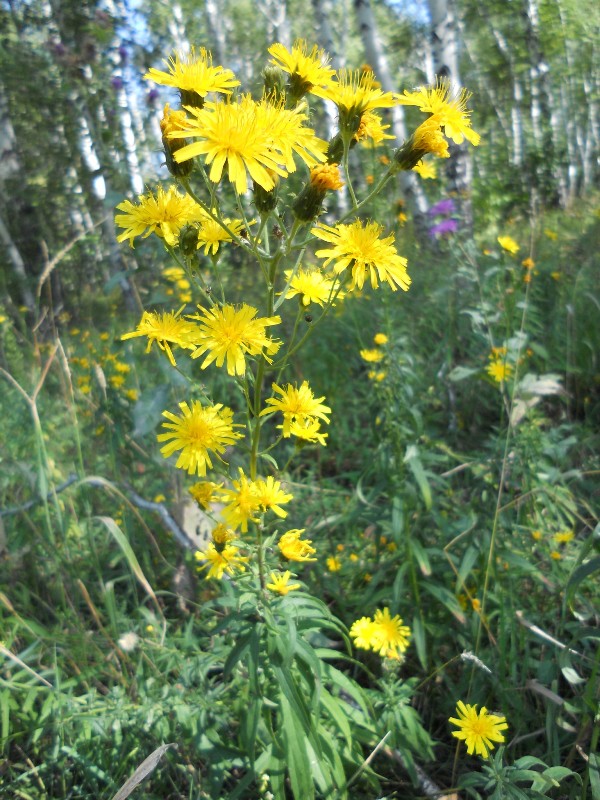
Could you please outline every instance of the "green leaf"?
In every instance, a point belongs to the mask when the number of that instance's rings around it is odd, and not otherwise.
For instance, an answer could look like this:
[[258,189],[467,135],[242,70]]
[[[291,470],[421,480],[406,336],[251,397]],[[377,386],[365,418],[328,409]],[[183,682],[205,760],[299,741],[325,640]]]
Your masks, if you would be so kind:
[[426,633],[421,618],[418,616],[414,616],[412,623],[411,628],[415,645],[419,659],[424,669],[428,670],[428,662],[426,646]]
[[102,523],[107,529],[113,537],[123,552],[131,570],[148,595],[152,598],[158,607],[158,601],[152,588],[145,576],[134,552],[129,542],[119,527],[111,517],[97,516],[92,518]]
[[411,445],[407,448],[403,463],[407,463],[420,489],[426,507],[429,511],[432,506],[432,497],[431,488],[418,454],[418,450],[415,445]]
[[282,729],[286,759],[293,794],[296,800],[313,800],[315,796],[314,785],[311,775],[311,766],[306,747],[306,737],[303,732],[304,722],[295,712],[297,706],[288,702],[287,693],[281,696],[280,704],[282,715]]
[[588,772],[592,795],[592,800],[600,800],[600,755],[593,753],[589,753]]

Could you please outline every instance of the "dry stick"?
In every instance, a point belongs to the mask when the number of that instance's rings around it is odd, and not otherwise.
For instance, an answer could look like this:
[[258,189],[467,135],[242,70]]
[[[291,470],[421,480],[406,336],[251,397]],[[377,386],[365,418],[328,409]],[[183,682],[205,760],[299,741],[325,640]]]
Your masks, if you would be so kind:
[[[180,544],[187,549],[195,550],[196,546],[172,516],[166,507],[161,503],[146,500],[140,496],[129,486],[124,483],[125,495],[132,504],[140,508],[153,511],[159,514],[166,526]],[[102,478],[89,477],[81,479],[76,475],[72,474],[44,498],[44,497],[35,498],[21,505],[0,509],[0,517],[12,515],[26,511],[59,493],[78,481],[82,480],[87,485],[97,488],[107,488],[109,482]]]

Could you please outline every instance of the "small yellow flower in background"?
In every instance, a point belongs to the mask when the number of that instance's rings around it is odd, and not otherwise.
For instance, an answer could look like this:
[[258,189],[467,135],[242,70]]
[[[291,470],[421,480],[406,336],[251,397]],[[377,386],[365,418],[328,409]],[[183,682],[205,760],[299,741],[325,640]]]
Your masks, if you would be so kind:
[[536,529],[531,532],[532,538],[536,541],[540,541],[542,538],[542,533],[541,531]]
[[135,331],[122,335],[120,339],[125,340],[140,336],[148,336],[148,342],[146,352],[150,351],[152,344],[156,342],[160,349],[166,353],[172,365],[176,364],[170,345],[174,344],[184,349],[194,349],[197,343],[197,326],[193,323],[179,317],[182,309],[177,312],[143,312],[142,318]]
[[[188,55],[176,54],[164,62],[169,72],[162,71],[151,67],[144,77],[160,85],[170,86],[181,90],[184,94],[189,93],[204,98],[210,92],[221,93],[229,96],[233,88],[240,84],[232,71],[221,66],[212,67],[212,54],[203,47],[197,54],[193,46]],[[191,103],[191,97],[186,100]]]
[[553,540],[558,544],[565,544],[573,540],[575,535],[573,531],[565,531],[556,533],[553,537]]
[[[320,269],[300,268],[292,278],[292,270],[286,270],[285,273],[286,280],[291,282],[285,294],[286,301],[298,295],[303,306],[308,307],[312,301],[322,306],[330,300],[334,293],[335,281],[325,275]],[[339,292],[336,299],[342,299],[343,293]]]
[[377,363],[383,360],[385,354],[380,350],[375,348],[373,349],[364,349],[360,350],[360,355],[363,360],[369,363]]
[[266,584],[266,588],[283,595],[287,595],[291,591],[301,588],[301,584],[298,583],[294,584],[290,584],[289,581],[291,577],[291,571],[286,571],[282,573],[271,572],[270,578],[271,582],[270,584]]
[[219,551],[213,542],[210,542],[204,551],[196,551],[195,558],[200,562],[204,562],[199,567],[200,570],[208,568],[207,578],[214,578],[221,579],[225,573],[232,575],[237,571],[245,572],[245,566],[249,559],[245,556],[241,556],[239,548],[233,545],[226,545]]
[[[364,147],[375,147],[385,140],[393,140],[395,136],[385,132],[391,128],[390,124],[383,124],[381,117],[375,111],[366,111],[361,116],[360,123],[354,139],[360,142]],[[384,156],[387,160],[388,165],[390,159]]]
[[78,336],[80,333],[81,332],[79,328],[72,328],[69,332],[71,336]]
[[303,425],[317,418],[329,424],[329,416],[331,409],[321,403],[326,397],[315,398],[307,381],[303,381],[299,388],[289,384],[284,388],[280,387],[275,384],[272,385],[274,392],[280,394],[280,398],[273,397],[266,400],[268,407],[260,411],[260,417],[281,410],[284,419],[283,426],[283,437],[288,438],[291,434],[291,423],[298,423]]
[[561,559],[562,557],[561,553],[557,550],[553,550],[550,554],[550,556],[552,559],[557,561]]
[[443,78],[438,78],[435,87],[421,87],[415,91],[410,92],[406,89],[403,95],[397,98],[400,104],[416,106],[424,113],[430,113],[439,126],[444,128],[444,135],[457,144],[461,144],[466,139],[476,147],[480,142],[480,136],[471,127],[470,117],[471,111],[467,109],[467,104],[472,94],[464,89],[452,89],[449,79]]
[[417,173],[422,179],[437,179],[437,167],[435,162],[421,160],[413,167],[413,171]]
[[105,332],[102,332],[99,337],[101,341],[107,341],[109,338],[109,333]]
[[[368,378],[377,382],[382,382],[385,378],[387,374],[385,371],[380,371],[370,370],[367,374]],[[380,419],[376,420],[376,424],[380,424]]]
[[522,267],[527,270],[531,270],[535,267],[535,263],[533,259],[529,257],[527,257],[520,263],[522,263]]
[[494,360],[486,368],[487,373],[498,383],[502,383],[510,377],[513,371],[513,367],[505,362],[497,360]]
[[133,402],[137,402],[139,395],[139,393],[137,389],[129,389],[125,390],[124,395],[127,399]]
[[[245,228],[243,220],[224,218],[223,222],[231,232],[230,234],[222,225],[207,214],[203,214],[200,219],[200,226],[198,232],[198,236],[197,249],[204,247],[204,254],[208,256],[209,250],[213,256],[218,252],[221,243],[234,241],[232,234],[239,237],[241,232]],[[180,286],[179,288],[188,288]]]
[[494,743],[501,743],[506,740],[502,731],[508,729],[506,717],[490,714],[484,706],[477,714],[477,704],[471,705],[458,701],[456,712],[459,718],[450,718],[449,722],[458,727],[459,731],[453,731],[452,735],[460,740],[464,741],[469,755],[475,754],[487,758],[490,751],[494,749]]
[[207,509],[215,502],[219,499],[218,490],[222,488],[223,484],[217,484],[212,481],[203,481],[201,482],[197,482],[188,489],[189,493],[203,509]]
[[221,490],[221,499],[226,505],[222,512],[222,516],[231,527],[236,530],[240,528],[243,533],[247,533],[249,521],[256,522],[257,520],[255,515],[259,512],[260,502],[257,496],[254,482],[248,479],[240,466],[239,471],[239,480],[232,480],[232,487]]
[[407,259],[399,256],[394,246],[395,236],[391,234],[383,239],[379,238],[384,227],[375,222],[368,222],[364,225],[359,219],[350,224],[339,224],[334,227],[322,224],[312,229],[311,233],[317,238],[334,245],[331,249],[316,250],[316,257],[325,259],[325,267],[333,261],[333,270],[336,275],[343,273],[347,268],[351,268],[352,288],[362,289],[366,278],[369,277],[373,288],[377,288],[380,281],[387,281],[393,292],[399,287],[406,291],[412,282],[406,270]]
[[504,346],[493,346],[489,356],[490,360],[497,360],[507,355],[507,348]]
[[382,333],[376,333],[373,340],[376,345],[381,346],[385,345],[388,341],[388,337],[386,334]]
[[369,174],[365,176],[365,181],[367,185],[372,185],[374,182],[374,176],[371,174]]
[[157,494],[154,498],[154,502],[159,503],[164,503],[166,499],[165,495],[163,494]]
[[275,43],[268,48],[272,64],[290,75],[291,92],[294,97],[300,97],[307,92],[311,91],[314,87],[327,86],[335,74],[335,70],[329,66],[330,59],[324,50],[320,49],[315,45],[309,52],[307,42],[303,40],[296,40],[290,52],[282,43]]
[[214,361],[217,367],[222,367],[225,362],[228,374],[243,376],[246,370],[245,354],[256,356],[262,354],[271,363],[267,355],[276,353],[281,343],[273,340],[266,336],[266,327],[281,323],[281,317],[255,318],[257,309],[244,303],[239,310],[229,303],[221,309],[217,307],[206,309],[199,307],[200,313],[189,317],[201,323],[197,326],[196,341],[197,347],[192,354],[193,360],[207,353],[201,366],[203,370]]
[[131,366],[125,362],[115,361],[114,366],[117,372],[124,374],[128,374],[131,370]]
[[306,529],[291,529],[282,535],[278,543],[279,549],[284,558],[290,561],[307,562],[312,562],[318,559],[310,557],[317,551],[312,545],[312,541],[300,538]]
[[340,558],[336,556],[331,556],[326,559],[326,567],[329,572],[335,572],[341,570],[342,564]]
[[359,556],[355,553],[351,553],[349,556],[349,560],[354,563],[358,562],[359,560]]
[[399,660],[407,648],[411,634],[410,629],[404,625],[402,620],[398,615],[391,617],[389,610],[386,606],[381,610],[377,610],[373,618],[364,617],[354,623],[350,629],[350,637],[354,639],[354,644],[361,649],[373,650],[383,657]]
[[293,494],[286,494],[281,487],[281,482],[276,480],[270,475],[266,480],[262,479],[256,480],[253,485],[253,490],[259,505],[263,512],[270,510],[281,518],[287,517],[288,512],[281,508],[281,504],[289,503],[293,498]]
[[552,241],[556,241],[558,238],[558,234],[554,231],[548,228],[544,228],[544,235],[549,239]]
[[152,192],[139,196],[137,206],[127,200],[115,207],[124,213],[115,216],[115,223],[126,230],[117,237],[118,243],[128,239],[132,248],[135,236],[141,236],[145,238],[154,232],[171,246],[176,246],[180,230],[190,222],[196,221],[200,218],[201,208],[188,194],[180,195],[173,184],[166,191],[160,185],[155,196]]
[[343,552],[345,549],[345,545],[341,543],[338,543],[336,546],[336,550],[339,552]]
[[145,629],[147,633],[151,633],[154,632],[155,629],[153,625],[152,624],[148,624]]
[[519,251],[520,247],[516,241],[512,237],[508,236],[501,236],[497,238],[497,240],[503,250],[512,254],[515,254]]
[[158,442],[169,441],[161,449],[162,456],[167,458],[177,451],[181,450],[176,464],[177,468],[186,469],[189,474],[197,473],[201,478],[206,475],[207,466],[212,469],[213,465],[209,454],[210,450],[218,456],[237,440],[242,437],[241,433],[234,431],[234,427],[244,427],[233,423],[233,412],[221,404],[203,407],[199,401],[193,400],[189,406],[187,402],[178,403],[182,413],[181,417],[168,411],[163,411],[163,416],[170,421],[161,423],[169,432],[157,435]]
[[558,281],[562,278],[562,273],[559,271],[554,271],[550,273],[551,278],[556,281]]

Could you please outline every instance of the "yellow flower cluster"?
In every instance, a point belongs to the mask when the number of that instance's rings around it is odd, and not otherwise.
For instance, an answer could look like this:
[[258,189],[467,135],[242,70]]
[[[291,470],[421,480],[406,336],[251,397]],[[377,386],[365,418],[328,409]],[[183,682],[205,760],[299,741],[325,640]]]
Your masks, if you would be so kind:
[[399,660],[407,648],[411,634],[410,629],[403,624],[403,620],[397,615],[392,617],[387,606],[381,610],[377,610],[373,618],[364,617],[354,622],[350,629],[350,635],[356,647],[367,650],[371,650],[386,658]]

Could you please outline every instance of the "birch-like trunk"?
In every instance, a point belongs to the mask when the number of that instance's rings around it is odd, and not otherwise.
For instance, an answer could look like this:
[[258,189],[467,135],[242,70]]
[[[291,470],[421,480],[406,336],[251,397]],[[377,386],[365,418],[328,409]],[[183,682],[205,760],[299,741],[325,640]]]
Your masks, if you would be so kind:
[[[449,79],[453,92],[458,92],[462,87],[459,68],[459,30],[454,8],[450,0],[428,0],[433,61],[435,72],[438,77]],[[461,146],[450,142],[450,157],[445,166],[449,194],[453,195],[458,205],[464,227],[468,232],[472,232],[473,218],[471,199],[472,173],[472,159],[466,140]]]
[[[379,33],[370,0],[354,0],[354,8],[367,61],[373,69],[384,91],[397,92],[398,88],[393,80],[386,55],[384,46]],[[426,197],[415,173],[411,172],[400,172],[400,179],[403,192],[412,208],[416,230],[423,230],[426,213],[428,206]],[[407,132],[403,106],[393,106],[392,111],[392,127],[399,144],[403,143],[407,138]]]

